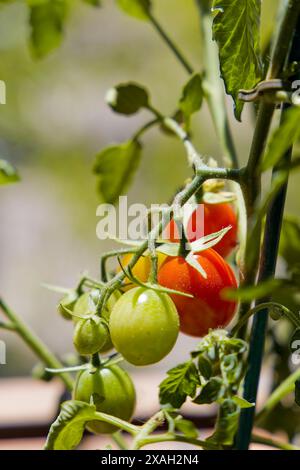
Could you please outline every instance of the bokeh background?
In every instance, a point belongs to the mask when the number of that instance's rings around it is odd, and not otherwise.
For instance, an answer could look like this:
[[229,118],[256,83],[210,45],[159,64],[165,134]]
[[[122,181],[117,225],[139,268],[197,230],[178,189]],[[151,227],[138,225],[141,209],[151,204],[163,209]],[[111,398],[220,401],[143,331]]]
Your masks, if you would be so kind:
[[[0,187],[0,274],[1,294],[9,305],[25,319],[56,353],[62,354],[72,350],[72,330],[70,324],[62,320],[55,311],[59,296],[41,287],[43,282],[70,287],[75,285],[81,273],[87,270],[93,277],[98,275],[99,254],[116,245],[112,242],[98,240],[96,236],[96,209],[99,202],[92,167],[95,154],[106,145],[127,140],[148,118],[146,111],[128,119],[113,113],[105,104],[105,93],[113,85],[130,80],[140,82],[150,89],[153,102],[166,115],[174,110],[183,85],[187,79],[186,74],[149,24],[126,16],[116,8],[113,0],[103,1],[103,8],[96,9],[75,0],[67,22],[65,40],[62,46],[45,59],[39,61],[33,60],[28,47],[28,11],[21,1],[0,8],[0,79],[5,81],[7,86],[7,105],[0,105],[0,156],[15,164],[21,176],[21,183]],[[129,201],[149,204],[167,202],[189,173],[182,147],[176,140],[153,130],[143,137],[144,148],[142,162],[129,193]],[[197,70],[201,71],[201,43],[197,16],[193,0],[161,0],[155,2],[155,14]],[[7,365],[0,367],[0,376],[29,375],[36,360],[19,338],[0,330],[0,337],[7,343]],[[207,109],[205,105],[193,120],[193,136],[200,152],[205,155],[212,155],[220,161],[222,156]],[[228,99],[228,111],[239,155],[242,162],[246,160],[252,134],[253,118],[251,109],[245,107],[242,124],[233,119],[232,100]],[[172,354],[159,364],[146,369],[158,368],[163,374],[169,366],[186,357],[195,340],[182,336]],[[274,25],[277,0],[263,0],[263,47]],[[287,210],[296,214],[299,195],[299,176],[293,174],[289,187]]]

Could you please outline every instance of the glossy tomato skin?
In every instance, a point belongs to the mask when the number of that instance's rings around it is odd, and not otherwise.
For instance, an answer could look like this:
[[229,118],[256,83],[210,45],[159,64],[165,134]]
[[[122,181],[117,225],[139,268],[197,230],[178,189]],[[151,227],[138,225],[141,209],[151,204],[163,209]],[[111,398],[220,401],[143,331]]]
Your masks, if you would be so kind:
[[[147,282],[148,280],[151,268],[151,262],[149,256],[141,256],[137,262],[134,266],[132,270],[133,275],[140,281],[143,283]],[[121,259],[122,266],[125,268],[127,267],[133,256],[132,254],[125,254]],[[121,289],[125,292],[137,286],[133,283],[126,277],[123,281],[127,284]],[[158,261],[158,269],[166,259],[166,256],[160,253],[157,253]],[[117,271],[120,272],[122,268],[118,267]]]
[[169,295],[141,287],[137,287],[126,292],[118,301],[113,308],[110,318],[109,327],[112,341],[117,351],[121,353],[126,360],[134,365],[141,366],[152,364],[158,362],[170,352],[174,345],[177,339],[179,331],[179,317],[175,306]]
[[[130,377],[123,369],[116,365],[113,365],[107,368],[100,368],[94,373],[90,373],[90,370],[85,370],[80,372],[77,377],[74,392],[74,399],[89,403],[93,400],[94,404],[96,405],[97,411],[105,413],[127,421],[131,419],[134,411],[136,398],[134,386]],[[99,421],[90,421],[87,427],[91,431],[98,434],[109,434],[119,430],[115,426]]]
[[203,337],[212,329],[226,326],[230,322],[234,315],[237,303],[225,300],[221,296],[221,291],[225,288],[229,287],[233,288],[237,287],[237,283],[233,271],[223,258],[214,249],[209,249],[194,255],[197,260],[205,271],[207,275],[206,279],[194,268],[189,265],[183,257],[169,257],[162,266],[158,274],[158,280],[160,285],[180,291],[192,294],[194,298],[189,298],[177,295],[171,295],[180,317],[180,330],[189,335],[199,337]]
[[[227,257],[236,246],[237,244],[237,234],[238,230],[237,221],[237,217],[232,207],[229,203],[211,204],[206,203],[199,206],[192,214],[187,225],[187,238],[191,243],[201,237],[217,232],[230,225],[233,226],[213,248],[223,257]],[[175,242],[179,242],[179,236],[177,227],[174,221],[172,219],[167,230],[170,241]],[[204,218],[204,230],[201,230]],[[201,206],[204,206],[204,215],[202,211],[203,210]]]

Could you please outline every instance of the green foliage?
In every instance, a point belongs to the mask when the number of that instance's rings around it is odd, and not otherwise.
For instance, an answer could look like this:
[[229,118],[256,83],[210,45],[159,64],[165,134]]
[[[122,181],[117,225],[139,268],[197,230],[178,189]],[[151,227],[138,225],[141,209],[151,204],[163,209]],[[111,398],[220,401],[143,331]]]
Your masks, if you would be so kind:
[[197,438],[198,434],[198,431],[195,425],[191,421],[184,419],[180,416],[179,416],[174,420],[175,428],[175,429],[181,433],[188,438]]
[[116,2],[119,8],[129,15],[141,20],[147,20],[148,18],[148,13],[150,12],[151,8],[151,1],[149,0],[116,0]]
[[269,169],[278,163],[286,152],[300,137],[300,128],[299,124],[300,120],[300,107],[293,107],[285,112],[283,121],[280,127],[276,130],[271,138],[269,145],[262,164],[262,170],[265,171]]
[[225,390],[222,379],[219,377],[212,377],[202,388],[199,394],[193,401],[194,403],[199,404],[210,404],[217,401],[221,398],[223,397]]
[[96,407],[83,402],[73,400],[65,402],[61,406],[61,412],[57,418],[51,426],[45,446],[45,450],[71,450],[77,447],[82,438],[86,423],[97,418],[95,417]]
[[139,164],[141,155],[141,144],[136,140],[132,140],[122,144],[110,146],[101,151],[96,157],[94,168],[94,172],[99,176],[99,181],[98,186],[101,197],[108,203],[115,203],[118,199],[118,197],[126,191]]
[[168,376],[160,385],[160,391],[159,395],[161,404],[171,404],[175,408],[180,408],[185,401],[187,396],[194,396],[197,388],[200,384],[199,374],[198,373],[196,367],[192,361],[188,361],[175,367],[168,371]]
[[20,180],[20,178],[15,168],[9,163],[5,160],[0,159],[0,185],[2,185],[16,182]]
[[38,58],[41,58],[45,56],[61,45],[64,34],[64,28],[67,12],[67,4],[66,0],[27,0],[30,8],[30,17],[31,35],[30,39],[33,55]]
[[183,88],[182,95],[179,102],[179,108],[183,113],[186,120],[189,121],[191,115],[198,111],[201,107],[203,99],[202,79],[200,74],[195,74],[187,83]]
[[233,97],[235,104],[235,116],[239,120],[243,107],[243,103],[238,100],[238,93],[240,89],[251,89],[261,80],[261,62],[259,46],[260,40],[259,32],[260,26],[261,0],[213,0],[213,8],[217,13],[214,19],[213,28],[213,35],[218,44],[220,61],[221,73],[224,80],[227,93]]
[[209,404],[215,402],[223,403],[226,397],[231,397],[235,405],[235,408],[239,408],[238,398],[244,408],[246,404],[243,399],[237,396],[238,389],[245,372],[245,367],[243,361],[243,355],[247,350],[247,343],[240,339],[228,337],[227,332],[223,330],[214,330],[202,339],[197,349],[190,354],[192,359],[168,371],[168,376],[160,385],[160,400],[161,404],[170,404],[175,408],[179,408],[185,401],[187,397],[191,397],[196,404]]
[[216,424],[214,433],[206,441],[213,443],[223,446],[233,446],[234,440],[238,427],[239,418],[240,410],[238,405],[234,401],[230,399],[226,399],[221,405],[219,411]]
[[134,83],[129,83],[125,84],[121,84],[115,87],[108,91],[106,98],[106,100],[110,107],[116,112],[121,114],[130,115],[134,114],[143,108],[147,108],[149,104],[149,99],[147,90],[139,85]]

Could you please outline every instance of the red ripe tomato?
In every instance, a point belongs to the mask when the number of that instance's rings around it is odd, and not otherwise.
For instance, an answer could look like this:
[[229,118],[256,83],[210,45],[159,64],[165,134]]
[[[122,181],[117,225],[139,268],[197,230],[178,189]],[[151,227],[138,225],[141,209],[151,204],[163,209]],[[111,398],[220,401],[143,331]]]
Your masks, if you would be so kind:
[[231,301],[224,300],[221,296],[221,291],[225,288],[237,288],[237,283],[233,271],[223,258],[214,249],[208,249],[198,254],[194,254],[195,258],[206,272],[208,278],[205,278],[182,257],[168,257],[160,269],[158,275],[158,280],[161,285],[170,288],[180,291],[192,294],[194,298],[189,298],[175,294],[170,295],[177,308],[180,318],[180,330],[185,333],[192,336],[201,337],[205,336],[210,329],[221,328],[226,326],[230,322],[234,315],[236,308],[236,303]]
[[[204,208],[204,233],[201,234],[201,226],[203,222],[203,215],[201,205],[193,212],[188,222],[187,229],[187,237],[190,242],[192,242],[203,236],[220,231],[222,229],[230,225],[232,226],[231,230],[225,234],[223,238],[213,247],[221,256],[225,257],[229,255],[237,243],[237,217],[231,205],[227,203],[221,203],[219,204],[203,204]],[[169,224],[167,233],[171,242],[178,242],[179,240],[178,229],[173,219]]]

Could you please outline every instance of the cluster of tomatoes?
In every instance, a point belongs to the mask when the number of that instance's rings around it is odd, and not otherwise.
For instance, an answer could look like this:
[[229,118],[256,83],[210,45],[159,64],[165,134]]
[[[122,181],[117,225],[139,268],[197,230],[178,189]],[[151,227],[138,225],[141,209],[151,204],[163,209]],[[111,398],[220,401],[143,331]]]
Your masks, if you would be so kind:
[[[155,363],[162,359],[172,350],[180,331],[186,334],[202,338],[212,329],[224,327],[232,320],[237,304],[222,298],[223,289],[237,286],[235,276],[225,258],[237,244],[237,222],[235,213],[230,204],[204,204],[204,235],[216,232],[231,224],[231,230],[212,248],[193,254],[195,262],[199,263],[206,274],[206,278],[181,256],[169,256],[158,254],[158,285],[189,295],[169,294],[151,288],[136,286],[128,278],[124,284],[123,293],[116,291],[110,297],[101,315],[95,313],[100,294],[98,290],[93,290],[80,296],[73,306],[74,334],[74,345],[79,354],[84,356],[107,352],[114,347],[128,362],[137,366],[143,366]],[[134,410],[135,398],[134,387],[128,374],[116,364],[107,368],[105,365],[92,372],[86,369],[78,373],[74,394],[75,399],[88,402],[92,400],[98,410],[126,420],[130,419]],[[143,283],[147,282],[151,268],[150,257],[142,256],[132,270],[133,275]],[[116,431],[113,425],[96,421],[89,423],[89,429],[98,433],[108,433]],[[187,227],[187,239],[191,242],[195,240],[195,231],[193,226],[198,220],[197,209],[192,215]],[[169,228],[171,242],[177,241],[176,225],[171,222]],[[129,263],[132,255],[125,255],[122,260],[124,267]]]

